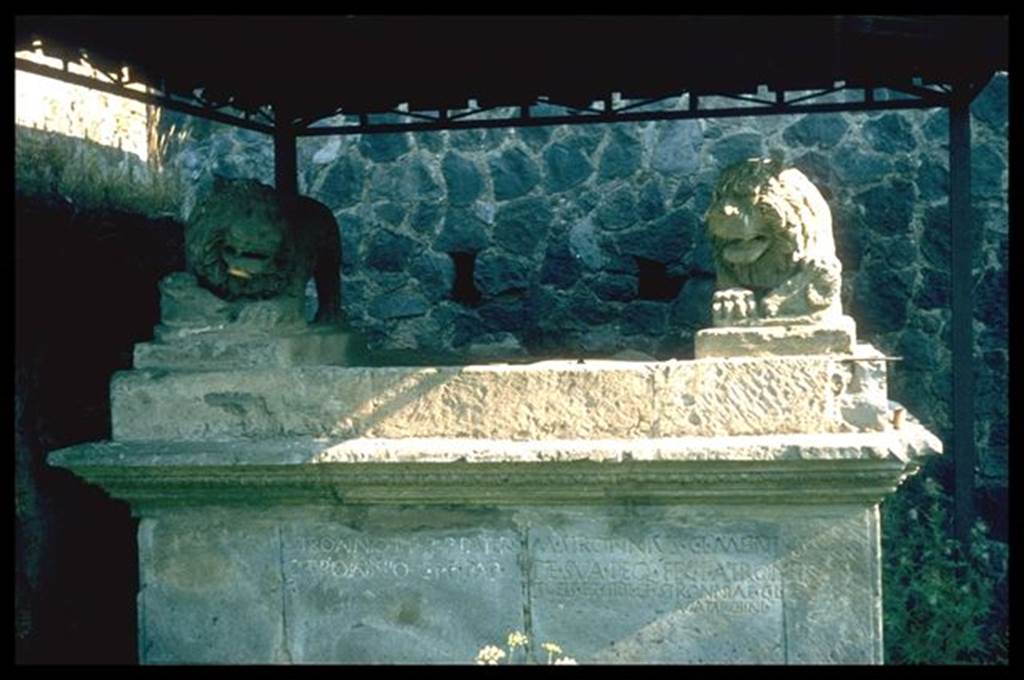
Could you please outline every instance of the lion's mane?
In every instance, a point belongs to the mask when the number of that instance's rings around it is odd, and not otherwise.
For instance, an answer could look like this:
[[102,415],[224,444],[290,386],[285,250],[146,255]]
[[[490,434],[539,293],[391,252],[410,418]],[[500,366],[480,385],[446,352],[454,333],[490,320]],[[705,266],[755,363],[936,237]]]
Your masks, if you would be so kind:
[[[735,164],[724,170],[713,194],[711,204],[705,216],[720,280],[728,281],[728,285],[760,290],[775,288],[794,276],[802,266],[811,261],[836,261],[830,210],[815,185],[797,169],[784,169],[781,163],[768,159],[752,159]],[[766,240],[768,247],[752,262],[737,262],[735,257],[729,258],[729,248],[740,248],[758,238]],[[744,234],[737,234],[736,219],[745,221]]]
[[[295,239],[272,188],[250,180],[218,180],[214,189],[197,204],[188,222],[185,232],[185,249],[187,265],[203,286],[225,299],[267,299],[284,293],[296,275],[297,261]],[[270,271],[247,278],[231,276],[224,258],[227,232],[232,225],[245,225],[255,240],[275,241],[279,244],[272,256],[273,265]],[[275,238],[266,238],[271,232]]]

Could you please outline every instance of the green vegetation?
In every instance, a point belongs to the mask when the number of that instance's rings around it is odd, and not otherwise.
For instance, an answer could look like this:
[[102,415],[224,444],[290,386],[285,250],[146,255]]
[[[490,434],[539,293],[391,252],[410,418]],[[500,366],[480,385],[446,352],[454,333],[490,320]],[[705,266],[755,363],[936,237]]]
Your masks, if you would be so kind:
[[883,504],[883,577],[885,657],[888,664],[1008,664],[1007,546],[989,538],[987,530],[981,522],[975,525],[965,545],[953,537],[952,499],[934,478],[922,473],[911,480]]
[[147,164],[133,154],[73,137],[16,126],[15,178],[17,191],[25,195],[56,195],[70,201],[77,209],[93,211],[120,210],[150,217],[178,216],[183,191],[180,179],[170,171],[155,164]]

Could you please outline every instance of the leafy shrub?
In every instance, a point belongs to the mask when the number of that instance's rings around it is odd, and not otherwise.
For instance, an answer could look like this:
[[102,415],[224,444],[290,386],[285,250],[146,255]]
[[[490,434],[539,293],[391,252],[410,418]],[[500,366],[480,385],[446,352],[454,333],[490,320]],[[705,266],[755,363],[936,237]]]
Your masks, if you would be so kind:
[[884,633],[886,662],[892,664],[1008,664],[1007,545],[989,539],[986,527],[979,520],[965,545],[953,537],[952,499],[935,478],[922,474],[910,481],[883,504],[883,560]]
[[182,182],[175,174],[155,163],[148,165],[133,154],[64,135],[16,126],[15,180],[18,192],[27,195],[60,195],[80,210],[97,211],[110,209],[156,217],[178,214],[182,195]]

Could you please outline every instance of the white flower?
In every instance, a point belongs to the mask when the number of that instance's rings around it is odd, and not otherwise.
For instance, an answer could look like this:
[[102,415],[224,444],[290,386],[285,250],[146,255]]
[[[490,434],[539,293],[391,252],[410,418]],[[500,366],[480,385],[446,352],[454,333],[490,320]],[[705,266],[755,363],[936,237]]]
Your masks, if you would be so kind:
[[526,646],[528,643],[528,638],[523,632],[515,631],[510,633],[508,637],[507,644],[510,649],[521,646]]
[[506,656],[505,652],[499,647],[492,645],[487,645],[479,650],[476,659],[477,665],[497,665],[500,660]]
[[571,657],[560,657],[554,661],[553,665],[578,665],[577,661]]
[[555,654],[562,654],[562,649],[558,645],[552,642],[546,642],[541,645],[541,648],[550,653]]

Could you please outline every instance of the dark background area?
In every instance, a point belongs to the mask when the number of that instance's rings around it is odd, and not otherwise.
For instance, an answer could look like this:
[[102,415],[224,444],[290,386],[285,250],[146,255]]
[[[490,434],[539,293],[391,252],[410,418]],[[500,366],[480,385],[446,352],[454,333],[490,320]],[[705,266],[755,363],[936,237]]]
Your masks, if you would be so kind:
[[46,466],[45,454],[68,445],[110,438],[109,382],[114,371],[131,368],[133,344],[149,338],[160,314],[156,283],[166,273],[183,268],[181,225],[169,219],[153,221],[122,212],[81,213],[63,198],[15,195],[16,286],[15,291],[15,475],[16,661],[20,663],[132,663],[137,660],[135,606],[138,583],[135,531],[137,524],[125,503],[112,500],[98,488],[84,483],[66,471]]

